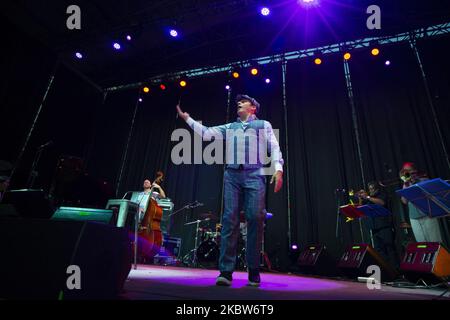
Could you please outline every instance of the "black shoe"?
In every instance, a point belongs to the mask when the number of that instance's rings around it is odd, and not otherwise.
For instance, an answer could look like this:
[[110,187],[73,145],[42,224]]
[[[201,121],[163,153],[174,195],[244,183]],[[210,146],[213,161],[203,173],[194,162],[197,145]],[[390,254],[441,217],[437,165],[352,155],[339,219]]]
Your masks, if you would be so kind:
[[217,277],[216,281],[216,285],[221,286],[230,286],[232,281],[232,272],[221,272],[219,276]]
[[248,285],[250,286],[259,287],[261,281],[259,271],[258,269],[249,269],[248,272]]

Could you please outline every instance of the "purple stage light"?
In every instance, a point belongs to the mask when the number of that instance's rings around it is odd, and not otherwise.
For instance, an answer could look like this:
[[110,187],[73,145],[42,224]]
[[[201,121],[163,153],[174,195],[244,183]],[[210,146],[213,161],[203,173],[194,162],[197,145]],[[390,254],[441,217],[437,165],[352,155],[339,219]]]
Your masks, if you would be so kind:
[[130,40],[132,39],[130,35],[127,35],[126,38],[128,41],[132,41]]
[[270,13],[270,9],[267,7],[263,7],[260,12],[263,16],[268,16]]
[[295,244],[294,243],[291,247],[292,250],[297,250],[298,248],[299,247]]
[[269,84],[271,81],[269,78],[266,78],[265,81],[265,83]]
[[225,88],[226,90],[230,90],[230,86],[228,85],[226,85]]
[[80,52],[76,52],[75,54],[76,58],[81,59],[83,58],[83,56]]
[[174,29],[171,29],[169,33],[172,37],[177,37],[178,36],[178,32]]
[[119,50],[121,49],[121,45],[119,43],[115,42],[113,45],[114,49]]
[[309,7],[318,6],[319,4],[319,0],[298,0],[297,2],[304,7]]
[[385,65],[388,66],[391,64],[390,60],[386,60]]
[[138,99],[140,103],[141,102],[144,100],[141,98]]

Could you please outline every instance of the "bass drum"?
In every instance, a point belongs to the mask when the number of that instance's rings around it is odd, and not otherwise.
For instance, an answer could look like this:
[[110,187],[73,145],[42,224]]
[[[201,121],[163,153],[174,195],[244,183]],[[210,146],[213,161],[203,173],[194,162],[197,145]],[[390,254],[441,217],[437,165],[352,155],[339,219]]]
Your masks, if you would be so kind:
[[201,243],[197,250],[197,260],[200,266],[206,268],[217,268],[218,264],[219,252],[219,248],[216,242],[215,242],[211,240],[208,240]]

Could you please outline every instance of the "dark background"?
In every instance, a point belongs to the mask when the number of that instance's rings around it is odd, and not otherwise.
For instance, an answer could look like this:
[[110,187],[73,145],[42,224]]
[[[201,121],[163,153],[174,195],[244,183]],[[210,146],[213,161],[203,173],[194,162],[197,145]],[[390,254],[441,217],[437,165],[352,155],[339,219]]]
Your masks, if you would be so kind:
[[[80,158],[83,166],[83,179],[79,187],[89,191],[82,199],[85,205],[104,207],[108,198],[121,197],[127,190],[139,190],[145,177],[153,180],[157,170],[165,172],[163,187],[178,209],[195,200],[204,203],[203,207],[182,211],[174,216],[172,233],[183,238],[183,253],[193,247],[194,227],[183,225],[210,211],[220,216],[223,166],[219,165],[172,165],[169,155],[174,144],[170,139],[173,129],[189,127],[176,117],[175,106],[180,99],[183,107],[194,119],[201,120],[207,125],[218,125],[235,118],[234,96],[238,93],[246,93],[256,98],[262,105],[260,118],[269,120],[275,128],[280,130],[280,143],[285,160],[285,182],[282,190],[276,195],[268,184],[267,209],[275,215],[267,224],[266,249],[273,264],[281,270],[289,265],[288,220],[287,209],[290,205],[292,241],[302,247],[311,243],[325,243],[333,255],[338,256],[347,244],[368,240],[367,229],[362,240],[357,223],[349,223],[339,220],[339,230],[336,238],[336,214],[339,197],[334,190],[363,188],[350,105],[345,84],[343,63],[339,54],[327,55],[319,68],[308,59],[288,63],[286,84],[287,114],[283,108],[283,97],[281,64],[274,64],[261,68],[258,78],[243,74],[238,80],[231,80],[223,74],[189,80],[186,89],[180,89],[177,84],[168,82],[165,92],[153,87],[150,94],[143,95],[139,88],[105,93],[102,89],[108,84],[142,80],[144,73],[150,76],[168,64],[162,64],[157,68],[136,66],[138,60],[131,60],[119,66],[125,69],[134,63],[134,70],[122,78],[120,69],[112,73],[113,60],[96,68],[92,60],[80,69],[60,57],[61,53],[55,47],[16,25],[18,20],[0,19],[0,25],[7,48],[0,53],[0,99],[1,141],[0,158],[18,164],[11,188],[25,188],[33,159],[39,146],[49,141],[54,143],[44,151],[37,167],[39,174],[33,187],[51,190],[58,161],[64,155]],[[407,43],[381,47],[380,57],[371,57],[369,49],[354,51],[349,62],[362,148],[364,174],[367,182],[371,180],[393,182],[388,189],[396,225],[408,218],[394,191],[400,187],[396,178],[402,162],[413,161],[432,177],[450,178],[450,173],[439,141],[417,61]],[[448,57],[450,37],[422,40],[418,44],[447,151],[450,146],[449,122],[450,118],[450,64]],[[54,79],[22,159],[16,163],[52,75]],[[120,182],[119,178],[135,109],[136,116]],[[400,251],[405,240],[404,232],[397,228],[397,240]],[[224,87],[228,83],[232,86],[231,105],[227,103],[228,93]],[[334,39],[323,37],[323,44],[334,43]],[[113,73],[115,78],[110,83],[104,75]],[[386,58],[392,61],[390,68],[383,65]],[[263,82],[266,75],[272,80],[269,86]],[[290,199],[287,198],[287,182],[289,178]],[[139,95],[144,101],[137,105]],[[448,227],[446,221],[442,226],[445,231]]]

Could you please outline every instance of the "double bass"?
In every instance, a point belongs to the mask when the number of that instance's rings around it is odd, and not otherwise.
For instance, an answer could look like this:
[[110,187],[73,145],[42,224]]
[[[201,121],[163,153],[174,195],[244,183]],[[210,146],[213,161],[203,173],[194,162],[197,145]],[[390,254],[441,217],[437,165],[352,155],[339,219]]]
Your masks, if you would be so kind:
[[[150,191],[150,195],[148,205],[141,223],[139,228],[138,235],[141,243],[140,247],[141,255],[145,258],[153,258],[159,251],[162,245],[163,239],[161,228],[161,221],[163,213],[163,209],[160,207],[155,199],[151,197],[154,187],[152,187]],[[161,171],[157,171],[157,176],[154,180],[154,183],[160,184],[163,179],[163,174]]]

